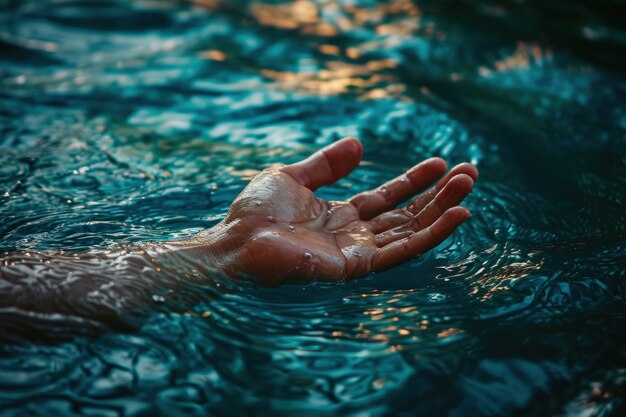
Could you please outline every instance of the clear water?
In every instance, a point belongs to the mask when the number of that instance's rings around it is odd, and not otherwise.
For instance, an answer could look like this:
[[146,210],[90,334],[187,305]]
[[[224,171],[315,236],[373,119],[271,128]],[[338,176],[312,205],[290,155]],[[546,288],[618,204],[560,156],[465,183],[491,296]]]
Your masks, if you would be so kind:
[[320,192],[325,197],[339,200],[376,185],[429,156],[443,156],[452,163],[469,160],[478,165],[482,175],[467,203],[474,217],[434,252],[392,271],[345,284],[292,286],[264,290],[253,285],[193,288],[172,299],[155,300],[143,317],[129,318],[124,329],[91,332],[92,324],[65,316],[35,317],[13,310],[5,294],[0,299],[0,415],[5,416],[293,416],[596,416],[623,415],[626,409],[625,265],[626,117],[626,35],[620,2],[607,0],[574,5],[564,1],[307,1],[287,2],[114,0],[0,1],[0,250],[12,253],[56,249],[83,251],[131,242],[161,240],[191,235],[217,223],[253,173],[277,162],[292,162],[346,134],[363,139],[366,162],[349,178]]

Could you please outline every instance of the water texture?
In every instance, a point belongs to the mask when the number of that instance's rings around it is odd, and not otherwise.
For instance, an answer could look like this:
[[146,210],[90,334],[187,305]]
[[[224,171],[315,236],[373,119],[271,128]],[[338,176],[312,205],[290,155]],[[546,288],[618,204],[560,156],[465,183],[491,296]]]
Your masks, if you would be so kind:
[[290,163],[343,136],[354,135],[364,141],[364,162],[350,177],[320,191],[323,198],[342,199],[378,185],[426,157],[442,156],[452,163],[470,160],[482,173],[467,203],[473,218],[437,249],[400,268],[345,284],[290,285],[272,289],[210,280],[173,296],[148,299],[142,316],[113,327],[67,315],[30,315],[10,308],[5,296],[0,309],[0,415],[5,416],[586,416],[617,416],[626,413],[625,259],[626,125],[626,35],[621,2],[517,1],[244,1],[0,0],[0,252],[105,250],[116,245],[188,237],[221,221],[233,199],[256,172],[278,162]]

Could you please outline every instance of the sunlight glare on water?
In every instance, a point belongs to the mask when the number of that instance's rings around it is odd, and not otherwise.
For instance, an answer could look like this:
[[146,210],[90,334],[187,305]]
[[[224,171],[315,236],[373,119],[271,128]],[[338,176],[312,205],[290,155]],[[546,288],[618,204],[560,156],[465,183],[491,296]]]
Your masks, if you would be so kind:
[[575,7],[564,1],[271,1],[218,0],[172,1],[0,0],[0,248],[3,262],[11,262],[11,253],[49,250],[88,251],[136,242],[160,241],[193,235],[220,222],[232,201],[254,175],[273,164],[293,162],[342,137],[352,135],[364,142],[364,161],[351,176],[318,192],[322,198],[341,200],[378,185],[425,158],[439,155],[453,164],[470,160],[482,173],[466,203],[473,217],[435,250],[399,268],[349,283],[266,288],[217,280],[168,296],[149,293],[144,315],[113,323],[100,323],[68,315],[35,316],[10,308],[10,299],[0,301],[0,416],[69,416],[225,416],[498,416],[507,415],[618,416],[625,410],[626,377],[624,240],[626,40],[619,3],[605,0]]

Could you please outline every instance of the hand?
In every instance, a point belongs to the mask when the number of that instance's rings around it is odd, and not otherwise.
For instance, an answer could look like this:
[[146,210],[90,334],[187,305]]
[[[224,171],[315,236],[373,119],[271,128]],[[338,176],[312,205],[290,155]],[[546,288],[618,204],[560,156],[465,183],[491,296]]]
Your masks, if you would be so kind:
[[[230,276],[253,276],[263,285],[277,285],[285,282],[332,281],[349,280],[391,268],[413,259],[442,242],[462,223],[469,217],[469,210],[458,205],[471,190],[478,173],[476,168],[468,163],[459,164],[443,176],[447,168],[445,161],[439,158],[427,159],[396,178],[376,189],[359,194],[347,201],[326,201],[315,197],[313,193],[320,186],[332,184],[352,171],[361,162],[362,146],[355,138],[345,138],[317,152],[307,159],[292,165],[266,169],[254,178],[233,203],[225,219],[208,233],[219,250],[212,254],[220,259],[221,267]],[[408,205],[395,210],[397,205],[421,192]]]

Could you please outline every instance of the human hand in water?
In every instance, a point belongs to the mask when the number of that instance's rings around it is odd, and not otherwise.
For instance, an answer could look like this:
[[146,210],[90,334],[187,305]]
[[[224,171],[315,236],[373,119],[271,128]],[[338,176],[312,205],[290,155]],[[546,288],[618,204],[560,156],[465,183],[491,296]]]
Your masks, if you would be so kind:
[[[362,145],[355,138],[346,138],[319,151],[303,161],[291,165],[266,169],[255,177],[233,203],[225,219],[206,234],[218,240],[220,267],[230,276],[253,276],[263,285],[277,285],[285,282],[332,281],[349,280],[391,268],[411,260],[438,245],[469,217],[469,210],[458,205],[471,190],[478,173],[477,169],[469,163],[460,164],[444,175],[447,168],[445,161],[439,158],[428,159],[415,166],[402,175],[375,189],[357,195],[346,201],[327,201],[315,197],[313,192],[321,186],[332,184],[356,168],[362,158]],[[395,207],[412,198],[406,206]]]

